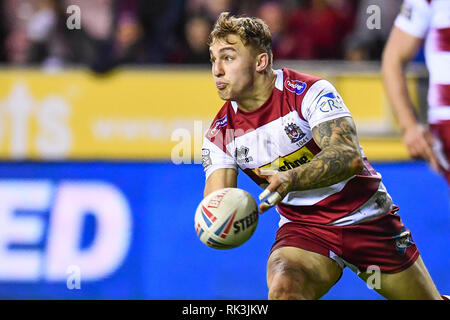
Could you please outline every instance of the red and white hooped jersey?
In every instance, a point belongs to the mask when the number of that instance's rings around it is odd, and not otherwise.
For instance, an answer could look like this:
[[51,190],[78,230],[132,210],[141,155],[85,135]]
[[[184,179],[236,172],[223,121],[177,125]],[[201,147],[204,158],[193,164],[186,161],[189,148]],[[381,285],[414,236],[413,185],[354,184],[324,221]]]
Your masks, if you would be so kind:
[[413,36],[420,38],[425,39],[424,50],[427,67],[429,72],[428,111],[428,119],[430,123],[436,124],[442,121],[450,120],[450,0],[405,0],[401,10],[395,21],[395,26],[407,33]]
[[[219,111],[210,128],[205,135],[202,150],[202,161],[207,179],[215,170],[222,168],[240,169],[264,189],[268,182],[258,177],[254,172],[256,168],[284,171],[297,167],[310,161],[321,150],[312,138],[312,128],[323,122],[344,116],[351,117],[350,112],[333,86],[328,81],[309,75],[299,73],[289,69],[275,70],[277,77],[273,91],[268,100],[257,110],[250,112],[245,112],[239,109],[236,101],[227,101]],[[364,156],[364,168],[362,172],[345,180],[327,187],[301,191],[292,191],[275,207],[281,216],[280,225],[289,221],[299,221],[305,223],[311,223],[337,225],[350,225],[375,218],[391,210],[392,200],[381,182],[381,175],[375,171]]]

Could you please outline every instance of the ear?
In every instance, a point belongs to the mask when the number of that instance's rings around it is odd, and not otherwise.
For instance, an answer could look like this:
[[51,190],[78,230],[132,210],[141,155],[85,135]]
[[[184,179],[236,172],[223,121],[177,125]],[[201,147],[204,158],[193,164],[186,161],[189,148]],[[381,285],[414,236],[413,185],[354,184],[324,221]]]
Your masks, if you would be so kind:
[[268,66],[269,64],[269,57],[267,53],[261,53],[257,55],[256,59],[256,71],[259,72],[264,72]]

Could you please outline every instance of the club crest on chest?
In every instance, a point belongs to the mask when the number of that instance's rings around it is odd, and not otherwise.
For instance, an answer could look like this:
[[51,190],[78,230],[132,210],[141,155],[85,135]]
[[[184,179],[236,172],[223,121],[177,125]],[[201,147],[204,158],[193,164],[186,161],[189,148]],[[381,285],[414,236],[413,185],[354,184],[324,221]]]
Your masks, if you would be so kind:
[[284,129],[291,141],[291,143],[295,143],[301,140],[306,134],[302,132],[302,131],[299,126],[294,123],[288,123],[290,124],[286,125]]

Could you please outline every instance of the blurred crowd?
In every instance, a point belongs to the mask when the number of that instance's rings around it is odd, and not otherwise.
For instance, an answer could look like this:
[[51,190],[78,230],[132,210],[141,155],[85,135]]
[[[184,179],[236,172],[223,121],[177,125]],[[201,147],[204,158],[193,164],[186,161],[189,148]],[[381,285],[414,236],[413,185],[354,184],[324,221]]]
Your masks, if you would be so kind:
[[[69,64],[87,65],[94,70],[100,72],[109,70],[120,64],[207,64],[209,60],[207,41],[208,35],[219,13],[225,10],[237,15],[258,16],[266,21],[272,33],[274,59],[327,59],[372,60],[380,59],[381,50],[387,38],[394,19],[400,8],[402,0],[245,0],[36,0],[0,0],[0,63],[22,65],[41,65],[45,67],[59,67]],[[374,4],[381,8],[381,29],[371,29],[367,28],[368,6]],[[72,5],[80,7],[79,28],[68,28],[68,19],[76,19],[75,12],[67,9]]]

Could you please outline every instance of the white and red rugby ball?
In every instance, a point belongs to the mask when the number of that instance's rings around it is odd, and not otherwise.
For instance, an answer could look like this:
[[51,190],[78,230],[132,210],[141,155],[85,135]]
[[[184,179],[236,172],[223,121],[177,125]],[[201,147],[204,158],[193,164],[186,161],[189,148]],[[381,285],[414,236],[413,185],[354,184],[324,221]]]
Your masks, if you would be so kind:
[[259,215],[257,205],[253,197],[247,191],[237,188],[224,188],[211,193],[203,199],[197,208],[195,215],[195,230],[200,240],[209,247],[217,249],[229,249],[237,247],[246,242],[252,235],[257,227]]

